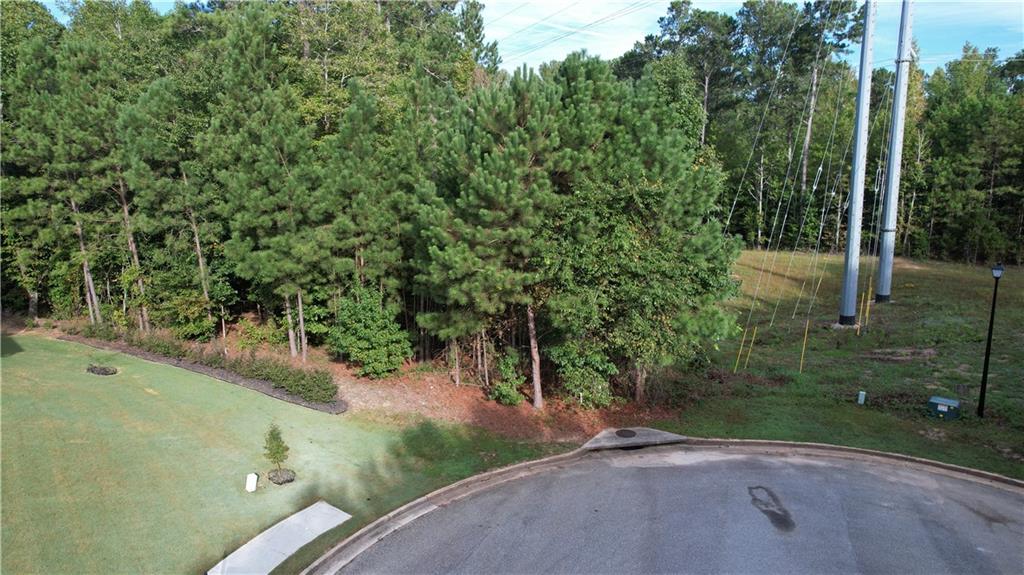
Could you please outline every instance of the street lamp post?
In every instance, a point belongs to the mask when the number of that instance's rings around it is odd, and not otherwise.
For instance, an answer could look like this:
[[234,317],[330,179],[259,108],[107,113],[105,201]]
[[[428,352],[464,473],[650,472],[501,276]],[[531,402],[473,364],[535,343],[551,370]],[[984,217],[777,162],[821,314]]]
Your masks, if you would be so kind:
[[977,414],[980,419],[984,417],[985,398],[992,339],[994,318],[999,281],[1003,273],[1004,269],[1001,263],[997,263],[992,269],[992,275],[995,281],[994,286],[987,341],[979,400]]

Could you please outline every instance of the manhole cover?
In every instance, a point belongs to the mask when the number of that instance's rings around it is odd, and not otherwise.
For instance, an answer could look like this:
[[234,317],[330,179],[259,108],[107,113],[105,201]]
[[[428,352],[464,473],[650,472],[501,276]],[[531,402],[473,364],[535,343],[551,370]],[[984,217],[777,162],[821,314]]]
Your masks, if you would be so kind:
[[631,438],[637,435],[635,431],[628,429],[620,429],[615,432],[618,437],[625,438]]

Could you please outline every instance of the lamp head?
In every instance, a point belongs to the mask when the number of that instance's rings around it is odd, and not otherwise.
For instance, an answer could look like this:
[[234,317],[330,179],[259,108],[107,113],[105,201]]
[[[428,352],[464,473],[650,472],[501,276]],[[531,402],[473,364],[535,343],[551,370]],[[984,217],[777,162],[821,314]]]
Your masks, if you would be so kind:
[[1003,275],[1004,269],[1002,263],[997,263],[991,270],[992,274],[995,279],[999,279]]

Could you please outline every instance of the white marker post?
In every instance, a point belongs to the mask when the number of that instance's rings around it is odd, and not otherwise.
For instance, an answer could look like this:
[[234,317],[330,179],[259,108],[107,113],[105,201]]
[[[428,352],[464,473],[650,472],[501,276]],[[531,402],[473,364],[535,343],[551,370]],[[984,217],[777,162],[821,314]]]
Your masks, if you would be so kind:
[[258,481],[258,475],[255,473],[249,473],[246,477],[245,490],[250,493],[254,492],[256,490]]

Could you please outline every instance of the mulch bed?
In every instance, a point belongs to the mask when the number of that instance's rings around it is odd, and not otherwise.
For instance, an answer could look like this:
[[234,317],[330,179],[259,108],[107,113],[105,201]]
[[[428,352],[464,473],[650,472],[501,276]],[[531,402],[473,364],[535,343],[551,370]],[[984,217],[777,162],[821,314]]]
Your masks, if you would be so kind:
[[102,366],[90,364],[86,371],[93,374],[103,376],[109,376],[117,374],[117,369],[112,367]]
[[314,410],[332,414],[339,414],[348,410],[348,404],[340,398],[328,403],[310,402],[276,387],[269,381],[244,377],[225,369],[210,367],[187,360],[163,356],[139,349],[122,342],[110,342],[71,335],[60,335],[57,339],[79,343],[95,348],[120,352],[154,362],[169,365],[205,375],[259,392],[274,398]]

